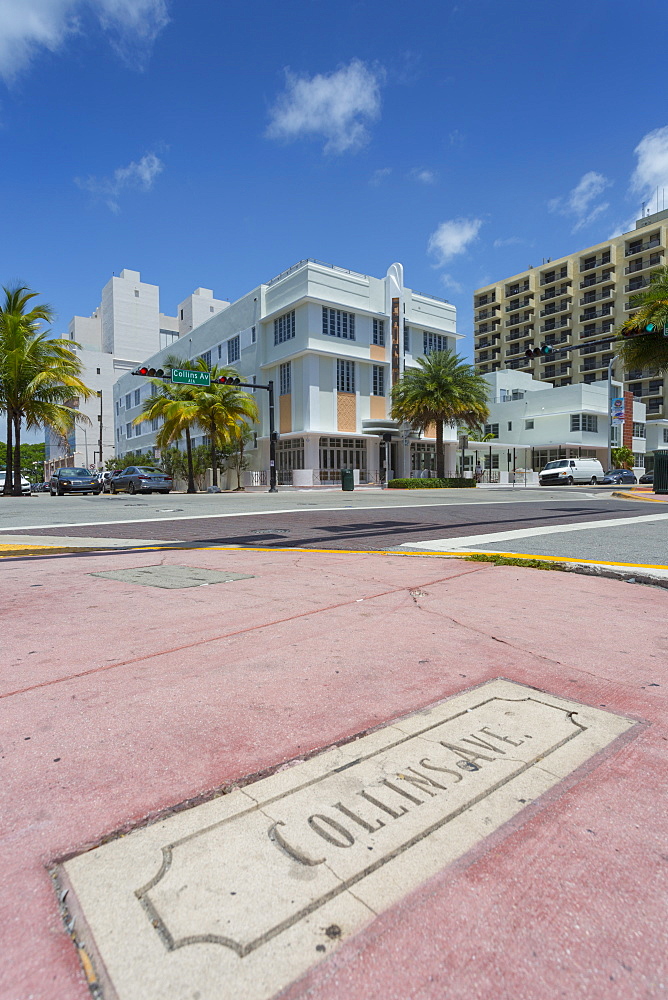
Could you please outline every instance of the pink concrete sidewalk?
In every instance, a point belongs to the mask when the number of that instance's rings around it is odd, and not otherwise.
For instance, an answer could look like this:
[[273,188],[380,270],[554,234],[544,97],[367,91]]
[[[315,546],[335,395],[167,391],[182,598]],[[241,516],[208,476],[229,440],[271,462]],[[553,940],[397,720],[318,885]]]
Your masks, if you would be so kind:
[[[498,675],[648,722],[638,735],[535,804],[464,859],[412,893],[286,991],[285,997],[321,999],[516,1000],[585,996],[590,1000],[651,1000],[668,995],[666,915],[668,809],[666,802],[668,599],[665,591],[591,577],[431,558],[349,554],[192,550],[6,560],[2,565],[4,657],[0,681],[1,740],[0,839],[5,900],[0,962],[1,1000],[84,1000],[89,994],[72,944],[64,930],[48,870],[56,861],[182,802],[337,742]],[[163,590],[89,576],[94,571],[160,564],[191,566],[254,574],[253,579],[187,590]]]

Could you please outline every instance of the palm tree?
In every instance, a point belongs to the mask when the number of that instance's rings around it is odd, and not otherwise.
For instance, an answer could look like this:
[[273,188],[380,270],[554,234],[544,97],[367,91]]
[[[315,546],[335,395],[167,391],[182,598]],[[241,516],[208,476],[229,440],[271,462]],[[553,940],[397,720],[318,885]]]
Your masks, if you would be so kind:
[[7,414],[7,440],[8,456],[4,492],[21,496],[21,430],[24,419],[28,428],[49,426],[63,440],[76,421],[89,422],[87,417],[76,412],[71,403],[73,396],[88,398],[94,394],[81,380],[82,363],[71,349],[73,342],[63,339],[49,339],[46,331],[40,330],[40,323],[51,319],[52,311],[47,305],[28,306],[37,293],[30,291],[25,285],[4,289],[5,299],[0,309],[0,404]]
[[[196,387],[194,395],[198,406],[197,423],[208,437],[210,445],[214,487],[218,485],[217,452],[224,448],[232,439],[236,439],[240,430],[247,428],[248,424],[259,420],[259,410],[256,402],[252,395],[231,385],[218,384],[216,380],[222,376],[233,377],[238,374],[234,369],[214,366],[210,370],[211,384],[207,387]],[[196,365],[201,370],[209,370],[201,358]]]
[[[652,273],[649,286],[631,300],[632,307],[636,310],[618,329],[620,347],[619,354],[627,370],[651,368],[663,371],[668,370],[668,337],[664,337],[664,328],[668,323],[668,266],[663,266]],[[644,332],[642,336],[623,336],[629,333],[639,329]],[[652,332],[645,332],[649,325],[653,326]]]
[[472,429],[478,428],[487,418],[489,413],[487,402],[489,387],[483,377],[469,364],[456,354],[448,350],[417,359],[417,367],[406,369],[392,390],[391,418],[408,422],[415,429],[424,430],[434,422],[436,426],[436,472],[438,478],[445,478],[445,460],[443,444],[445,423],[451,426],[459,424]]
[[[185,435],[188,480],[187,493],[196,493],[193,467],[191,429],[197,422],[197,406],[192,396],[192,387],[153,379],[152,384],[157,387],[158,392],[144,401],[141,415],[133,422],[137,424],[145,420],[157,420],[163,422],[156,436],[156,445],[162,449],[176,443]],[[179,359],[178,367],[187,367]]]

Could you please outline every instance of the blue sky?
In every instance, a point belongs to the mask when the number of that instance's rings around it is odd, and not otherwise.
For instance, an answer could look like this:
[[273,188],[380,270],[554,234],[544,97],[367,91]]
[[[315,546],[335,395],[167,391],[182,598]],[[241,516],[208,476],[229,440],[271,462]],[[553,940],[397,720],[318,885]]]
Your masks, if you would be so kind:
[[624,0],[548,3],[537,0],[447,0],[415,3],[312,0],[245,0],[0,0],[0,176],[3,195],[0,284],[22,279],[56,308],[58,333],[74,314],[90,315],[109,276],[127,266],[161,287],[161,307],[168,314],[197,286],[211,287],[219,298],[234,299],[306,256],[380,276],[395,259],[404,263],[407,285],[448,298],[457,305],[463,353],[470,355],[473,288],[631,229],[643,200],[650,202],[656,188],[668,187],[668,85],[664,68],[668,10],[664,0],[647,0],[640,9]]

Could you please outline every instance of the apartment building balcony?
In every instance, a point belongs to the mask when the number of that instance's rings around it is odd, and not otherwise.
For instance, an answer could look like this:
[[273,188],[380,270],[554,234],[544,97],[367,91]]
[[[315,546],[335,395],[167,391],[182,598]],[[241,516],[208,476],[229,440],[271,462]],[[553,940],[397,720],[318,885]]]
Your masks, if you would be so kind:
[[635,370],[625,372],[625,380],[635,380],[653,378],[658,375],[658,369],[647,369],[645,370]]
[[612,304],[595,309],[587,310],[586,312],[580,315],[580,323],[585,323],[601,317],[611,315],[612,309]]
[[539,316],[542,318],[546,316],[558,314],[571,309],[571,303],[565,300],[560,302],[549,305],[540,311]]
[[569,341],[571,339],[572,331],[568,331],[567,333],[563,333],[558,337],[553,334],[547,334],[544,338],[545,343],[551,346],[555,346]]
[[546,323],[540,326],[540,332],[543,333],[559,329],[569,325],[570,321],[570,316],[563,316],[561,319]]
[[657,235],[644,242],[640,242],[640,241],[632,243],[625,251],[625,257],[629,257],[638,253],[642,253],[649,249],[661,245],[660,235]]
[[530,284],[528,277],[521,282],[514,283],[511,285],[506,285],[505,292],[505,296],[510,297],[515,296],[529,290]]
[[605,299],[610,299],[612,294],[612,288],[608,288],[596,293],[588,293],[579,299],[579,305],[582,306]]
[[530,322],[533,318],[531,312],[525,312],[523,316],[519,316],[519,315],[515,318],[511,318],[505,322],[505,327],[508,328],[520,325],[520,324]]
[[584,372],[599,371],[605,369],[607,369],[610,358],[608,357],[601,359],[592,359],[589,363],[586,361],[582,364],[579,365],[579,371]]
[[484,306],[495,303],[495,292],[488,292],[475,297],[475,301],[474,308],[478,308]]
[[525,296],[523,300],[521,301],[518,300],[505,306],[505,312],[514,312],[521,309],[531,306],[531,302],[532,296]]
[[599,275],[593,274],[582,280],[579,284],[580,289],[582,289],[606,282],[615,282],[615,277],[613,273],[614,267],[607,270],[603,274]]
[[570,285],[570,279],[568,279],[567,265],[563,265],[561,268],[552,270],[541,275],[540,280],[540,285],[543,286],[555,283],[555,282],[567,278]]
[[664,251],[662,250],[651,255],[647,260],[641,259],[633,262],[624,268],[624,273],[628,275],[629,274],[644,270],[650,267],[661,265],[661,258],[663,255]]
[[568,284],[564,284],[557,288],[551,288],[540,296],[540,300],[544,301],[566,295],[567,297],[571,294],[568,289]]
[[609,264],[611,259],[609,251],[598,257],[588,258],[580,263],[580,273],[587,271]]
[[651,281],[650,277],[647,276],[630,282],[624,286],[625,293],[636,292],[650,285]]

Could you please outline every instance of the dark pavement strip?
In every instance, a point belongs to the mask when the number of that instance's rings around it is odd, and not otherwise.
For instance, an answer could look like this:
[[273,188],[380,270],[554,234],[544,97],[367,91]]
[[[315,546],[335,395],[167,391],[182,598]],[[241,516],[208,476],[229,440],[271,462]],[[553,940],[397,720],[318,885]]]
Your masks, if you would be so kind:
[[159,536],[161,540],[206,545],[234,545],[271,548],[302,547],[337,549],[386,549],[408,541],[419,541],[518,529],[642,515],[647,513],[646,507],[631,502],[598,500],[594,503],[571,504],[528,509],[525,503],[503,505],[444,506],[425,508],[415,507],[401,512],[357,509],[319,512],[311,511],[307,519],[300,513],[269,514],[251,519],[254,526],[250,527],[248,518],[238,517],[164,520],[159,523],[102,525],[18,530],[13,533],[57,537],[62,535],[91,538],[153,538]]

